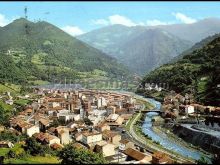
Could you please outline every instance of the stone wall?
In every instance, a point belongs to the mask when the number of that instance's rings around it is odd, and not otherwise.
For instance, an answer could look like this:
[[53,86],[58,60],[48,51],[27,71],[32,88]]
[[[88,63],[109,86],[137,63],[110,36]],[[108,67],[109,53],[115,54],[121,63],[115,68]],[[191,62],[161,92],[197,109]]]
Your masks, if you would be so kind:
[[187,142],[188,142],[196,146],[199,146],[205,150],[212,153],[220,153],[220,137],[219,137],[212,135],[209,134],[205,132],[202,132],[190,129],[181,125],[175,125],[173,128],[173,132],[178,136],[183,139]]

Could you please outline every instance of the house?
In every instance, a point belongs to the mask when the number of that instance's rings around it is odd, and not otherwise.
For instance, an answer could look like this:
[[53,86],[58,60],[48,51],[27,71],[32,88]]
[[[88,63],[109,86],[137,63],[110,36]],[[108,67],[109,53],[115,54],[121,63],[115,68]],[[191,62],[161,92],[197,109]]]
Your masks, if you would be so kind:
[[54,143],[60,144],[60,139],[59,138],[48,133],[47,133],[39,132],[41,133],[36,133],[32,136],[36,138],[36,140],[42,144],[48,144],[49,146]]
[[40,117],[39,122],[40,131],[45,132],[46,132],[46,131],[50,124],[50,121],[47,119],[41,118]]
[[126,150],[128,148],[135,148],[134,143],[130,141],[127,139],[123,139],[119,141],[119,149],[122,150]]
[[71,141],[69,133],[69,128],[61,126],[60,126],[56,128],[55,131],[55,135],[60,138],[61,144],[69,144]]
[[116,108],[115,106],[110,106],[106,108],[107,114],[108,117],[110,114],[115,114]]
[[190,105],[186,105],[185,108],[185,112],[186,114],[190,114],[195,112],[194,107],[195,106]]
[[134,160],[138,161],[140,163],[149,163],[147,164],[151,163],[152,159],[152,155],[149,153],[144,153],[132,148],[127,148],[124,152],[128,157],[127,156],[127,161]]
[[158,151],[159,152],[155,152],[152,156],[152,164],[172,164],[172,161],[170,157],[166,154]]
[[106,130],[110,130],[110,126],[104,122],[102,122],[98,124],[95,128],[97,131],[102,132]]
[[108,130],[106,130],[101,134],[103,135],[103,139],[106,140],[106,141],[111,143],[115,145],[116,147],[119,146],[120,141],[121,139],[121,135],[116,132]]
[[100,132],[93,130],[89,131],[86,131],[82,132],[82,137],[81,142],[90,146],[93,145],[95,145],[97,142],[102,141],[102,134]]
[[82,132],[79,132],[75,134],[74,137],[76,141],[82,141]]
[[27,127],[26,128],[26,133],[30,138],[33,134],[38,133],[40,132],[40,130],[39,126],[35,125],[31,125]]
[[13,148],[14,146],[14,144],[12,142],[8,141],[0,141],[0,148]]
[[[63,113],[58,113],[57,116],[59,120],[67,122],[68,121],[70,121],[74,119],[75,115],[75,114],[67,112],[61,112]],[[80,118],[80,116],[78,116],[77,120],[81,119]]]
[[112,144],[105,141],[99,141],[101,142],[97,142],[95,146],[93,151],[98,153],[102,153],[103,155],[103,157],[111,156],[116,154],[115,150],[115,146]]
[[122,124],[124,120],[124,119],[117,114],[110,114],[106,119],[106,120],[108,123],[108,125],[122,125]]
[[54,150],[59,150],[63,148],[64,146],[60,144],[54,143],[49,146]]
[[87,147],[80,143],[77,142],[72,144],[75,148],[80,149],[87,149]]

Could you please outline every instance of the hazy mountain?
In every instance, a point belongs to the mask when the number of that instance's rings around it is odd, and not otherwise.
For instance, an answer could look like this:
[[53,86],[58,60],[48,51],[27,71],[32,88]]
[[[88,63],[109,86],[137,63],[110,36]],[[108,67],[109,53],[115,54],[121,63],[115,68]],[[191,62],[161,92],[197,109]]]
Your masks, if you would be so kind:
[[118,59],[122,63],[126,65],[130,70],[135,72],[141,74],[148,72],[154,68],[169,61],[172,58],[179,54],[183,51],[189,48],[192,44],[191,42],[183,40],[163,30],[155,29],[147,29],[141,26],[132,27],[128,27],[121,25],[115,25],[99,29],[80,36],[78,38]]
[[172,59],[171,60],[169,63],[175,62],[181,59],[186,55],[193,53],[195,51],[197,51],[202,48],[210,42],[216,38],[220,37],[220,34],[216,34],[211,36],[210,36],[193,45],[191,48],[183,52],[179,55],[175,57]]
[[[193,46],[193,43],[198,42],[204,38],[214,34],[220,32],[220,19],[214,18],[208,18],[192,24],[177,24],[171,25],[149,26],[139,26],[129,27],[121,25],[113,25],[98,29],[79,36],[77,37],[81,40],[91,45],[116,58],[124,64],[128,66],[131,70],[142,74],[149,71],[158,66],[167,62],[172,58],[180,54],[184,51]],[[154,33],[152,32],[153,28],[154,30],[159,29]],[[168,32],[166,35],[164,31]],[[163,42],[167,40],[169,42]],[[153,39],[150,38],[153,36]]]
[[92,31],[82,35],[76,37],[79,39],[93,46],[98,49],[99,49],[108,54],[119,59],[118,57],[118,53],[120,46],[140,34],[144,31],[145,31],[145,27],[129,27],[122,25],[120,25],[116,24],[118,25],[113,25],[98,29]]
[[169,32],[183,39],[188,40],[195,43],[211,35],[213,35],[220,32],[220,19],[216,18],[207,18],[200,21],[190,24],[178,24],[170,25],[156,26],[156,28],[160,28]]
[[187,41],[185,41],[178,38],[167,32],[156,29],[152,29],[150,30],[146,30],[131,40],[125,43],[120,47],[119,52],[120,59],[119,60],[129,67],[130,70],[134,70],[138,73],[143,74],[150,71],[155,68],[167,62],[178,54],[190,47],[192,45]]
[[[73,78],[81,75],[79,72],[88,72],[90,73],[95,70],[100,70],[100,72],[105,72],[109,76],[119,76],[127,73],[127,69],[120,64],[118,64],[116,59],[107,55],[104,53],[71,36],[55,26],[46,22],[40,22],[34,23],[22,18],[16,20],[4,27],[0,28],[0,36],[1,40],[0,44],[1,58],[3,58],[6,54],[12,58],[16,66],[18,71],[23,71],[23,75],[27,75],[25,76],[32,79],[37,79],[48,80],[50,76],[59,77],[66,77]],[[1,73],[1,77],[6,76],[11,73]]]

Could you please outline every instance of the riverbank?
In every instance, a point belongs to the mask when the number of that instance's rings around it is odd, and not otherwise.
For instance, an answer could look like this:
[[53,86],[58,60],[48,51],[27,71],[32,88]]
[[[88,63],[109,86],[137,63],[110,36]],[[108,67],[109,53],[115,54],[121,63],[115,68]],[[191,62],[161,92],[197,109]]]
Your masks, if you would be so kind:
[[[139,141],[142,142],[143,146],[150,149],[152,151],[157,152],[155,151],[160,151],[167,154],[168,155],[173,159],[174,163],[181,163],[188,162],[195,163],[195,160],[191,158],[188,158],[184,157],[178,153],[172,151],[168,149],[163,147],[160,143],[159,141],[154,141],[150,136],[146,136],[143,132],[141,126],[140,120],[141,118],[144,114],[143,113],[139,113],[132,119],[131,120],[132,125],[128,123],[130,127],[131,128],[132,128],[135,135],[132,136],[135,138]],[[130,130],[131,136],[132,134]]]
[[187,142],[180,138],[176,135],[170,130],[168,129],[163,128],[165,127],[155,126],[151,128],[153,129],[153,131],[157,133],[157,134],[162,136],[162,134],[166,134],[167,138],[168,136],[170,140],[175,142],[176,143],[189,149],[192,151],[197,151],[201,152],[205,155],[212,155],[201,148],[202,147],[192,145],[192,144],[187,143]]

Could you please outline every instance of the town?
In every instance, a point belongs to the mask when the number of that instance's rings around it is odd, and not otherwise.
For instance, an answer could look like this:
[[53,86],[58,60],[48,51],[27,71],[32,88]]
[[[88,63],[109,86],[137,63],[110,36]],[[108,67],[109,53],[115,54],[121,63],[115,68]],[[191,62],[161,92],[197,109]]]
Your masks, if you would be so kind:
[[[17,116],[10,118],[10,130],[16,134],[24,134],[30,137],[34,137],[37,141],[43,145],[47,145],[52,149],[56,150],[65,147],[63,146],[70,143],[75,147],[88,149],[94,152],[102,153],[106,160],[110,162],[131,163],[154,163],[163,161],[164,163],[170,160],[166,157],[160,157],[160,153],[144,153],[138,150],[135,143],[125,137],[125,133],[124,126],[136,111],[140,109],[141,105],[137,103],[135,98],[127,94],[121,94],[113,92],[88,90],[75,90],[71,91],[51,90],[36,89],[35,92],[39,99],[36,99],[31,105],[27,105]],[[0,141],[1,147],[13,147],[10,141]],[[13,102],[10,96],[10,101],[6,100],[9,105]]]

